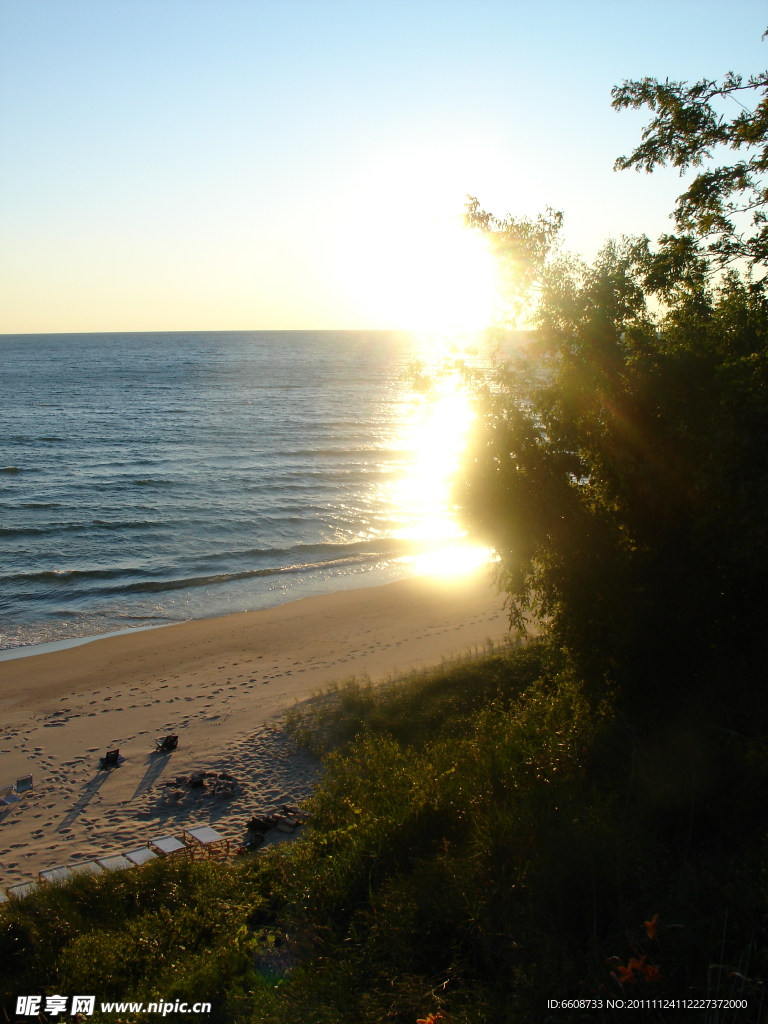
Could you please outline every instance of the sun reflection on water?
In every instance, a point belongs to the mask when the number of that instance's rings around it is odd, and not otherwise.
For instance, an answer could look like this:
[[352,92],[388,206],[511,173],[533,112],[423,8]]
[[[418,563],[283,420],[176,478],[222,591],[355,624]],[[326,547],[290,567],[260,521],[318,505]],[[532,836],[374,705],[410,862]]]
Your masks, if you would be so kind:
[[466,442],[469,429],[475,415],[466,389],[456,374],[440,380],[427,400],[414,396],[402,446],[411,452],[410,464],[405,472],[391,484],[391,499],[409,512],[409,525],[394,533],[397,538],[413,541],[422,549],[416,554],[401,559],[418,574],[449,576],[462,575],[474,570],[489,560],[489,551],[464,539],[465,535],[450,510],[450,485]]
[[490,559],[489,549],[466,544],[456,544],[421,553],[411,558],[403,560],[411,564],[415,573],[419,575],[441,576],[445,577],[462,576],[470,573],[488,563]]

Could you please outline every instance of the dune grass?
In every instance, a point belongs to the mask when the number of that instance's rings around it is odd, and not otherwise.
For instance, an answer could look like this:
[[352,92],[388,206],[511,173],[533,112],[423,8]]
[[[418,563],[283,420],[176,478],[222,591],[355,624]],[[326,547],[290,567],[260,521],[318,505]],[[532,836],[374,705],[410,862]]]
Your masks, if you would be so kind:
[[[325,778],[309,805],[311,816],[300,841],[228,865],[156,863],[143,869],[40,891],[0,912],[0,999],[11,1020],[16,994],[94,992],[99,1000],[210,1000],[212,1021],[361,1022],[442,1019],[456,1023],[580,1020],[579,1012],[548,1010],[547,999],[586,998],[605,1002],[596,1019],[627,1019],[627,1011],[607,1011],[607,998],[741,997],[750,1000],[748,1012],[721,1011],[711,1021],[757,1020],[767,965],[765,803],[768,752],[757,724],[751,735],[721,728],[719,709],[639,732],[610,693],[591,697],[562,656],[543,640],[493,651],[377,688],[352,680],[294,712],[289,726],[300,741],[325,752]],[[643,1012],[643,1019],[679,1020],[677,1011]]]
[[422,747],[437,736],[448,737],[466,734],[472,713],[494,699],[509,700],[519,695],[545,672],[552,672],[551,651],[543,644],[495,644],[489,640],[483,649],[437,666],[402,674],[386,683],[373,686],[368,678],[353,677],[343,683],[331,685],[313,698],[290,710],[286,717],[286,726],[297,741],[320,754],[343,747],[363,733],[388,735],[404,746]]

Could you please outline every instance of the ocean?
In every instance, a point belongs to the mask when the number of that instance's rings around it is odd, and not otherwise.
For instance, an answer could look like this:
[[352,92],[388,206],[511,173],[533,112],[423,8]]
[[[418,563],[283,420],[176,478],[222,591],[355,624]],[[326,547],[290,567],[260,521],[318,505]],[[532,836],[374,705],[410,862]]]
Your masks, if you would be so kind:
[[388,581],[416,572],[421,557],[459,535],[447,509],[447,482],[468,416],[454,393],[443,406],[418,401],[403,375],[410,361],[423,355],[420,340],[408,334],[377,332],[184,332],[0,337],[0,651],[270,606],[315,593]]

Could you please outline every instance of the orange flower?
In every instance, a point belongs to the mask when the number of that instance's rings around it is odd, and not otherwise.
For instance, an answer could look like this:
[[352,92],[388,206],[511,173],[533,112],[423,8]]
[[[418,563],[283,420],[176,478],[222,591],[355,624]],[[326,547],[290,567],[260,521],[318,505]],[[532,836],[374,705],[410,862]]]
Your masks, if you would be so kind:
[[443,1014],[439,1011],[435,1014],[431,1013],[430,1012],[426,1018],[422,1018],[417,1020],[416,1024],[435,1024],[440,1020],[445,1019]]
[[661,980],[659,967],[655,965],[648,965],[645,969],[645,979],[647,983],[659,981]]
[[645,921],[644,924],[648,938],[651,940],[655,938],[656,934],[659,915],[656,912],[650,921]]
[[617,971],[619,976],[617,980],[622,984],[626,982],[634,983],[635,979],[634,971],[631,965],[627,967],[620,966],[622,965],[617,966]]

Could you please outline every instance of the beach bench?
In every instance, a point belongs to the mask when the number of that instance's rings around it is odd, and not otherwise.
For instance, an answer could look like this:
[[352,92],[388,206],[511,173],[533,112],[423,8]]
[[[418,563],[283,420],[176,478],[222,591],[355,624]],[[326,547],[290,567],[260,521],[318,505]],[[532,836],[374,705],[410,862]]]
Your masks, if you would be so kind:
[[100,766],[105,769],[118,766],[125,760],[124,756],[120,755],[119,749],[108,751],[105,756],[99,759]]
[[106,871],[112,872],[124,870],[135,867],[133,862],[120,854],[98,859],[97,863]]
[[184,829],[182,833],[183,838],[197,851],[204,857],[227,856],[229,852],[229,841],[209,826],[204,825]]
[[190,857],[193,853],[193,848],[189,845],[176,837],[170,836],[153,837],[149,842],[149,847],[160,855],[168,857]]
[[22,795],[33,790],[33,777],[32,774],[18,778],[15,785],[15,790],[18,795]]
[[176,750],[178,746],[178,735],[167,735],[161,740],[155,740],[156,746],[156,752],[164,753]]
[[135,865],[140,866],[158,858],[158,854],[153,851],[146,845],[123,852],[124,857]]
[[49,884],[59,884],[69,880],[74,877],[71,869],[63,864],[49,869],[41,870],[39,876],[40,881]]
[[103,873],[103,869],[97,861],[90,861],[68,865],[74,876],[99,875]]
[[38,888],[38,883],[35,881],[30,881],[8,887],[6,890],[8,896],[13,896],[19,899],[26,897]]

